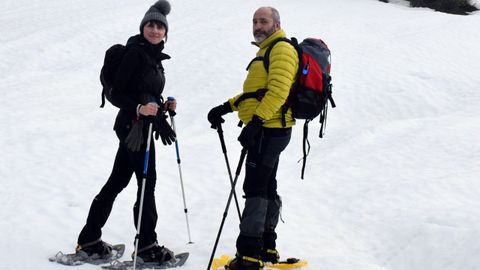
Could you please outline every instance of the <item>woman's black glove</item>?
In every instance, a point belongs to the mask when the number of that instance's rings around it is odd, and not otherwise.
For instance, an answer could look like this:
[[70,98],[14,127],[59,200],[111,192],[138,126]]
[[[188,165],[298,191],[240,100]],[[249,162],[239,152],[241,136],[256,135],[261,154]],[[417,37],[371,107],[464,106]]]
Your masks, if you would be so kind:
[[224,115],[233,111],[231,107],[229,102],[228,101],[223,104],[213,108],[210,110],[207,117],[212,129],[217,129],[221,124],[225,122],[225,120],[221,117]]
[[143,121],[144,120],[140,119],[133,124],[131,129],[128,135],[125,140],[126,145],[127,143],[127,148],[131,151],[135,152],[139,151],[144,141],[143,136]]
[[176,139],[176,135],[175,133],[166,119],[167,117],[163,112],[159,112],[155,117],[154,124],[155,137],[156,141],[160,137],[164,145],[171,145]]
[[257,134],[261,131],[263,123],[263,120],[259,117],[257,115],[253,115],[252,120],[243,128],[239,137],[238,136],[238,140],[244,148],[249,148],[255,145],[255,138]]

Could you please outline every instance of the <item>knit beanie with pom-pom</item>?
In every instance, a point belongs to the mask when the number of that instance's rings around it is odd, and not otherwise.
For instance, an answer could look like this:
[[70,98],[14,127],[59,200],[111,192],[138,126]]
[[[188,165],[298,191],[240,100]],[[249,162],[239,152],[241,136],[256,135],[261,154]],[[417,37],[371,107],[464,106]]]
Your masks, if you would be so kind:
[[171,11],[171,7],[169,2],[165,0],[159,0],[153,5],[149,8],[141,22],[140,27],[140,32],[143,32],[143,26],[150,21],[157,21],[161,23],[165,26],[166,32],[168,32],[168,23],[166,17],[170,12]]

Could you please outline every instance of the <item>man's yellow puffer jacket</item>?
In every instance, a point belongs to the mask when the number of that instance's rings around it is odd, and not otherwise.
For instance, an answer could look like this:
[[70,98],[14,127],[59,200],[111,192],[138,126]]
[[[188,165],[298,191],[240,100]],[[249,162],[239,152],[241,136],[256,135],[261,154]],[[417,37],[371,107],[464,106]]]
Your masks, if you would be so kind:
[[[234,111],[238,111],[238,115],[241,121],[246,124],[251,120],[254,114],[265,120],[264,127],[273,128],[283,128],[282,123],[282,115],[281,108],[288,96],[291,87],[294,82],[298,67],[298,53],[292,45],[286,42],[278,42],[270,52],[269,68],[269,72],[266,71],[262,60],[252,62],[243,86],[243,93],[229,99],[229,103]],[[284,31],[280,29],[273,34],[259,45],[260,48],[256,56],[263,56],[271,43],[275,40],[282,37],[286,37]],[[234,104],[237,99],[244,93],[254,92],[259,89],[268,89],[263,99],[260,101],[254,98],[249,98],[240,102],[237,108]],[[285,115],[286,127],[292,127],[295,123],[290,108]]]

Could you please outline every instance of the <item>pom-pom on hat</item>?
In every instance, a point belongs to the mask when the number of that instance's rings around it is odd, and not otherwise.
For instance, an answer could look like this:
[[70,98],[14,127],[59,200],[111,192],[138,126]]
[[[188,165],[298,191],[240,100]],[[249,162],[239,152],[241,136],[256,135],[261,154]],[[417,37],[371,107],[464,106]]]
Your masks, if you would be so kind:
[[165,0],[159,0],[153,5],[149,8],[141,22],[140,27],[140,32],[143,32],[143,28],[147,22],[151,21],[153,20],[158,21],[164,25],[167,33],[168,31],[168,23],[166,17],[170,12],[171,11],[171,7],[169,2]]

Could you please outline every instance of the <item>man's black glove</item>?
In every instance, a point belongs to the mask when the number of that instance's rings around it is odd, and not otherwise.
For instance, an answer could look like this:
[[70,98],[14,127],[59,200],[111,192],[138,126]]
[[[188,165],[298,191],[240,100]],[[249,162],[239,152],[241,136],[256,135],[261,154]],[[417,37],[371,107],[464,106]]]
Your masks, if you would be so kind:
[[239,137],[238,136],[238,141],[240,142],[243,147],[249,148],[255,145],[255,139],[256,135],[260,132],[263,124],[263,120],[259,117],[257,115],[253,115],[252,120],[243,128]]
[[221,124],[225,122],[222,116],[233,111],[231,107],[229,102],[228,101],[223,104],[213,108],[210,110],[207,117],[209,122],[211,123],[211,128],[213,129],[217,129]]
[[176,139],[176,135],[175,133],[166,119],[167,117],[163,112],[159,112],[155,117],[154,124],[155,137],[156,141],[160,137],[164,145],[171,145]]

